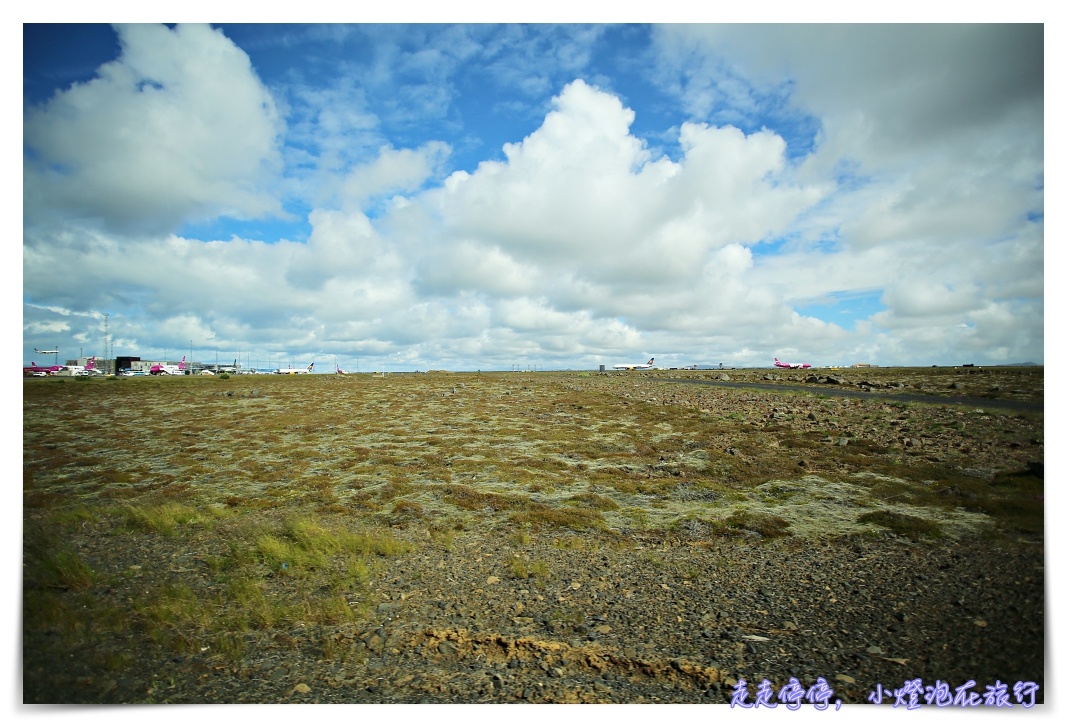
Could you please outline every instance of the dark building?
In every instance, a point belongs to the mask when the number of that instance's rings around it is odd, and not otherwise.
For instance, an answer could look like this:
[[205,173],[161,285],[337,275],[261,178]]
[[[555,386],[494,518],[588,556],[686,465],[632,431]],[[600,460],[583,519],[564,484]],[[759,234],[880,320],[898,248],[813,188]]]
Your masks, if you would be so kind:
[[131,356],[119,356],[115,358],[116,369],[116,373],[121,372],[124,370],[132,368],[132,363],[141,361],[141,357]]

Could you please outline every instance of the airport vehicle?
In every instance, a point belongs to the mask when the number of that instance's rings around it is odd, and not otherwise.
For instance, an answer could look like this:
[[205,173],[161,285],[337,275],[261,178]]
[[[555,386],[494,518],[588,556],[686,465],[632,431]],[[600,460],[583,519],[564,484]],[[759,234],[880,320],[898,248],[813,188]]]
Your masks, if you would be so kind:
[[650,358],[646,364],[617,364],[613,366],[613,369],[620,370],[646,370],[654,368],[654,358]]
[[277,374],[296,375],[301,374],[309,374],[313,373],[314,361],[305,369],[291,368],[281,368],[274,371]]
[[785,362],[780,362],[777,357],[774,360],[774,364],[776,368],[799,369],[804,369],[811,368],[811,364],[807,363],[792,364]]
[[161,364],[153,365],[149,370],[150,375],[180,375],[185,374],[186,357],[184,355],[178,365]]

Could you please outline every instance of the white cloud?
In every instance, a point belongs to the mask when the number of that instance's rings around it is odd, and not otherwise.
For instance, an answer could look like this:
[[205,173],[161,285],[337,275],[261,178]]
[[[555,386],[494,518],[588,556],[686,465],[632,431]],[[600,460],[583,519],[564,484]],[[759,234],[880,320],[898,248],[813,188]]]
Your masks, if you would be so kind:
[[[538,93],[568,68],[582,69],[594,57],[583,45],[604,29],[530,33],[514,28],[395,29],[370,62],[330,87],[276,76],[268,93],[244,52],[210,27],[123,27],[123,55],[88,81],[27,112],[23,270],[27,295],[24,337],[69,330],[72,340],[95,346],[100,322],[78,312],[110,309],[116,339],[130,344],[159,340],[308,356],[346,352],[396,367],[508,365],[518,358],[587,366],[654,355],[666,366],[710,362],[765,365],[774,354],[837,364],[849,359],[902,363],[992,357],[1041,360],[1043,308],[1042,97],[1027,77],[1035,68],[1027,31],[980,28],[674,27],[657,28],[658,81],[679,103],[665,113],[676,139],[652,146],[634,130],[641,93],[622,98],[578,73],[547,102],[545,117],[469,171],[448,172],[454,147],[430,134],[388,137],[414,108],[436,123],[456,124],[457,69],[468,59],[501,61],[490,77]],[[264,243],[243,232],[221,241],[178,236],[183,225],[220,216],[259,218],[282,214],[283,198],[307,203],[307,239]],[[860,294],[884,308],[841,321],[798,312]],[[509,43],[537,49],[557,34],[569,44],[543,72],[509,57]],[[1000,66],[983,55],[996,40],[1020,51]],[[399,88],[395,107],[380,101],[405,73],[419,81]],[[450,52],[445,37],[464,41]]]
[[405,268],[387,241],[382,240],[364,213],[323,210],[316,210],[309,216],[312,232],[307,244],[289,247],[293,254],[284,261],[286,280],[293,285],[305,289],[316,289],[332,278],[390,278]]
[[686,124],[680,132],[685,156],[678,162],[652,157],[641,140],[629,134],[634,112],[623,107],[618,98],[577,81],[564,88],[542,126],[521,142],[505,147],[506,162],[484,162],[473,174],[457,173],[426,199],[436,207],[448,236],[501,251],[514,260],[538,266],[559,285],[565,271],[589,283],[605,286],[608,297],[627,297],[626,291],[641,291],[642,297],[694,282],[715,249],[735,243],[754,243],[781,229],[822,194],[817,187],[802,188],[791,183],[783,160],[783,141],[767,132],[747,136],[736,130]]
[[67,216],[101,219],[113,230],[167,232],[186,222],[227,215],[239,218],[281,213],[278,202],[261,188],[279,172],[279,136],[283,127],[271,98],[253,72],[248,57],[217,31],[204,26],[127,25],[116,28],[123,48],[120,58],[101,67],[95,79],[59,92],[46,105],[26,110],[23,141],[31,152],[26,158],[24,182],[28,223],[62,212]]
[[344,206],[361,209],[369,199],[387,194],[416,192],[429,178],[438,173],[450,153],[449,145],[440,142],[429,142],[416,150],[381,148],[378,155],[374,160],[356,167],[346,177],[342,185],[341,197]]
[[544,283],[541,269],[534,265],[520,262],[497,247],[461,239],[452,244],[429,247],[420,262],[417,285],[420,290],[427,293],[448,295],[457,291],[477,291],[488,295],[506,297],[532,294]]
[[884,297],[884,301],[890,308],[894,317],[917,318],[924,322],[929,322],[933,318],[956,317],[974,310],[981,305],[979,289],[973,284],[968,284],[955,288],[934,281],[912,279],[900,282],[888,291]]

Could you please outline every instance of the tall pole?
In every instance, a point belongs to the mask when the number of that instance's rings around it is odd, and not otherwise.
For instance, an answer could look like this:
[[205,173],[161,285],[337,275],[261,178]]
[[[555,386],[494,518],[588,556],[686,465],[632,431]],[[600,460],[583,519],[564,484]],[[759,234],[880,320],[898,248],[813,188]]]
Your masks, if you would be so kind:
[[111,374],[110,363],[108,359],[108,325],[109,313],[105,313],[105,324],[104,347],[103,356],[104,354],[104,370],[106,374]]

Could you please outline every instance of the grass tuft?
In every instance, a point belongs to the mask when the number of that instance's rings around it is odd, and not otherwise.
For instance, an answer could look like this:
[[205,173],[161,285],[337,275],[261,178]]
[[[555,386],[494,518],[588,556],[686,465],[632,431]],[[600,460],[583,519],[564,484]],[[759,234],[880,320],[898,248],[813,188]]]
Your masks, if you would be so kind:
[[44,554],[33,570],[35,579],[45,585],[53,588],[68,589],[74,591],[83,591],[91,588],[98,582],[99,576],[79,555],[67,549],[58,549]]
[[515,523],[534,526],[542,526],[580,531],[603,530],[607,527],[603,516],[600,512],[585,508],[568,507],[554,508],[538,504],[534,504],[531,508],[512,514],[509,518]]
[[930,538],[935,539],[942,538],[943,532],[938,525],[926,519],[898,512],[886,510],[879,510],[862,514],[856,519],[860,523],[875,525],[889,530],[898,535],[914,538]]
[[765,539],[772,539],[790,535],[790,523],[785,519],[776,515],[756,511],[742,510],[736,510],[728,517],[712,524],[712,529],[721,535],[744,536],[748,533],[754,533]]
[[177,503],[164,503],[157,505],[125,505],[124,510],[124,523],[127,528],[167,536],[174,536],[177,527],[181,525],[206,523],[216,518],[219,512],[217,509],[200,509]]
[[544,585],[549,576],[549,567],[544,561],[538,560],[531,562],[524,557],[519,555],[514,555],[508,560],[507,568],[513,577],[520,580],[535,579],[539,585]]

